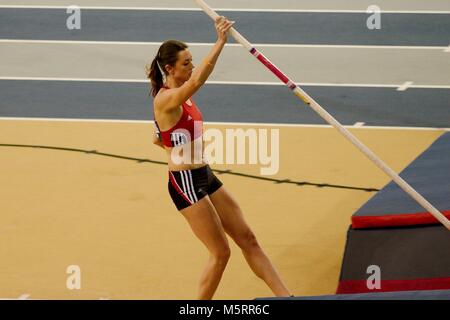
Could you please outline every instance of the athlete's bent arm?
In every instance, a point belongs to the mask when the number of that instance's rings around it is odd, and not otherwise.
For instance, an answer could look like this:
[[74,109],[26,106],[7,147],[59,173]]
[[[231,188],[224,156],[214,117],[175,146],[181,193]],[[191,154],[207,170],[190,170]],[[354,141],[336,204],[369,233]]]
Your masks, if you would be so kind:
[[227,40],[227,33],[234,23],[223,17],[218,17],[215,22],[215,26],[218,37],[216,43],[198,67],[194,69],[190,78],[182,85],[178,88],[174,88],[170,90],[166,90],[156,97],[155,98],[155,107],[161,108],[160,110],[164,112],[169,112],[178,107],[194,94],[206,81],[213,70],[216,62]]

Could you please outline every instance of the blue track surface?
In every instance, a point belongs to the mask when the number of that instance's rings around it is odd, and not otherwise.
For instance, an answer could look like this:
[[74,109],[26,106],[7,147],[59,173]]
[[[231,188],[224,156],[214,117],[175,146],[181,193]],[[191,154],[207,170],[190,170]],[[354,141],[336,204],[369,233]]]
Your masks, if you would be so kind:
[[[267,43],[369,45],[448,46],[450,37],[450,17],[442,14],[402,14],[382,13],[381,30],[368,30],[366,23],[369,15],[364,13],[296,13],[232,12],[221,11],[220,13],[236,21],[236,27],[251,43]],[[15,39],[68,40],[123,41],[163,41],[170,38],[181,39],[190,42],[214,42],[216,36],[210,19],[202,12],[188,11],[82,10],[82,30],[67,30],[65,21],[69,15],[63,9],[0,9],[0,38]]]
[[[72,81],[34,81],[0,80],[0,117],[26,117],[104,119],[153,120],[152,99],[148,95],[148,85],[137,83],[80,82]],[[368,125],[391,126],[450,127],[450,90],[440,89],[411,89],[401,92],[391,88],[323,87],[304,86],[304,89],[329,111],[339,121],[345,125],[352,125],[357,122],[364,122]],[[207,84],[194,97],[204,116],[205,121],[216,122],[245,122],[268,123],[310,124],[327,124],[314,112],[305,106],[283,86],[251,85],[229,85]]]

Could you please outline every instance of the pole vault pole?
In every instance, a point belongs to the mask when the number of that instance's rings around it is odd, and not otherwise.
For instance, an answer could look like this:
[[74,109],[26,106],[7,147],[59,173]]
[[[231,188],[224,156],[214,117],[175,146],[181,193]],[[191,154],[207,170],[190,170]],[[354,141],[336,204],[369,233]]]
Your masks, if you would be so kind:
[[[424,208],[430,213],[450,231],[450,221],[428,201],[405,181],[393,170],[386,164],[381,159],[362,143],[348,130],[344,127],[332,116],[294,82],[271,62],[237,31],[233,27],[228,32],[257,59],[264,65],[288,87],[299,98],[316,112],[326,121],[336,129],[355,146],[391,178],[408,194]],[[214,20],[220,16],[202,0],[193,0],[200,6],[204,12]]]

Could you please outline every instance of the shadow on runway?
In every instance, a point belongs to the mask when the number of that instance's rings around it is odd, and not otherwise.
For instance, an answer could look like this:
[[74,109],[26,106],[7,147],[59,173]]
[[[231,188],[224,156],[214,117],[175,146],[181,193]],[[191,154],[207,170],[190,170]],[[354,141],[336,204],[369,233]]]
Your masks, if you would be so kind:
[[[230,170],[225,170],[213,169],[211,170],[219,174],[227,174],[249,178],[273,182],[276,184],[293,184],[299,186],[314,186],[320,188],[334,188],[356,190],[370,192],[376,192],[380,189],[372,188],[354,187],[350,186],[329,184],[327,183],[315,183],[303,181],[293,181],[289,179],[278,179],[241,173]],[[32,148],[47,149],[51,150],[66,151],[76,152],[116,158],[133,161],[140,163],[148,163],[162,165],[167,165],[167,162],[157,161],[149,159],[144,159],[124,156],[106,153],[99,152],[96,150],[88,150],[73,148],[68,148],[48,146],[36,145],[5,144],[0,144],[0,147]]]

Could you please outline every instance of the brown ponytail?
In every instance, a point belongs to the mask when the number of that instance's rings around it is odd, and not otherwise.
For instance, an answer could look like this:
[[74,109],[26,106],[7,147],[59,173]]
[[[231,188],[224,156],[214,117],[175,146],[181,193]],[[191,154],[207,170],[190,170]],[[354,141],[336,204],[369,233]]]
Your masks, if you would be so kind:
[[148,79],[150,79],[150,86],[151,94],[154,98],[164,84],[164,78],[161,69],[167,77],[167,71],[165,68],[166,65],[174,66],[178,58],[178,52],[187,49],[188,47],[185,43],[175,40],[168,40],[163,43],[160,47],[155,58],[153,60],[150,66],[146,66],[146,74]]

